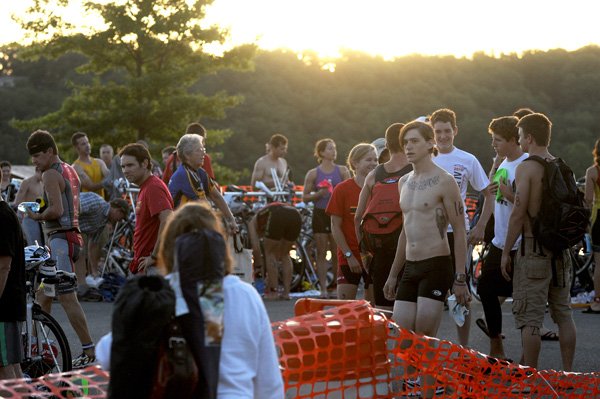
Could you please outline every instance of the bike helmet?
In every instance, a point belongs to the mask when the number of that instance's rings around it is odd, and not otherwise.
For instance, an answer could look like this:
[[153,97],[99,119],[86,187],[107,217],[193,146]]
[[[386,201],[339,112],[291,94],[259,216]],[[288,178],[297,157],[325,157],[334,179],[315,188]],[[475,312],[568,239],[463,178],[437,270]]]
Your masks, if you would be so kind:
[[51,256],[48,248],[43,246],[35,245],[31,245],[24,248],[26,267],[28,269],[48,260]]

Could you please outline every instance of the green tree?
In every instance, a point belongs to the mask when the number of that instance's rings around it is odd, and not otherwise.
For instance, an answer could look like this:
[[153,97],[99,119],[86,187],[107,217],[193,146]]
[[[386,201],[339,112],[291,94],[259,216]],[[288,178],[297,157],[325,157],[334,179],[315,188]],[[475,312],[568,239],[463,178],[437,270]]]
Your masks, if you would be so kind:
[[[23,15],[15,18],[33,41],[21,54],[28,59],[43,57],[56,58],[68,53],[78,53],[85,56],[86,62],[76,69],[78,73],[89,74],[93,77],[88,83],[72,84],[72,94],[62,102],[61,108],[37,118],[14,121],[18,129],[30,131],[39,127],[51,130],[64,144],[74,131],[83,130],[96,139],[119,146],[140,139],[148,140],[154,149],[168,143],[173,145],[190,121],[224,118],[226,108],[236,106],[242,97],[229,95],[223,90],[208,96],[190,88],[203,76],[225,69],[248,70],[255,52],[255,45],[242,45],[216,55],[207,51],[208,46],[224,45],[228,33],[216,26],[207,27],[201,24],[207,7],[213,0],[133,0],[110,2],[96,0],[84,2],[86,15],[95,15],[100,22],[91,27],[76,26],[61,16],[61,9],[69,5],[69,0],[35,0],[33,6]],[[209,132],[209,141],[220,144],[232,132],[222,131]]]

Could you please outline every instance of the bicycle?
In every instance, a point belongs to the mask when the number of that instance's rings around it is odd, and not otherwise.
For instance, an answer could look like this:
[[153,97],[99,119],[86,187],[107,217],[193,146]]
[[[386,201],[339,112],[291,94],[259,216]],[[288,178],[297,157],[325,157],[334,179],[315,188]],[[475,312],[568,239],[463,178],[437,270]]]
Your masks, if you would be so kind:
[[[290,253],[293,267],[291,290],[296,291],[303,289],[303,288],[321,290],[320,284],[316,270],[316,246],[313,239],[312,232],[312,209],[307,207],[297,207],[302,217],[302,227],[299,237]],[[327,288],[331,288],[335,282],[335,277],[330,262],[327,273]],[[331,256],[336,256],[336,254],[331,254]]]
[[42,310],[40,305],[35,300],[36,289],[41,289],[39,271],[40,266],[49,264],[50,254],[48,248],[37,245],[25,247],[26,273],[26,294],[27,302],[25,323],[23,323],[22,338],[24,353],[24,360],[20,363],[23,374],[31,378],[37,378],[50,373],[58,373],[72,370],[72,361],[70,348],[65,334],[59,323],[49,314]]
[[571,285],[571,296],[576,296],[582,290],[589,292],[594,289],[593,281],[593,277],[595,266],[592,247],[591,238],[590,234],[586,234],[581,242],[569,248],[569,253],[572,261],[573,269]]

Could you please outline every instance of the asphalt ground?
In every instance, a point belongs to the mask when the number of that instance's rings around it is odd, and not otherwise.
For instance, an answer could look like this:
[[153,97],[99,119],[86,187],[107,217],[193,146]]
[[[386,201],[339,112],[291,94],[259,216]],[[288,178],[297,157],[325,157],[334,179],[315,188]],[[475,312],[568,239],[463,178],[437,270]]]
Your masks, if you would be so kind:
[[[600,356],[598,356],[600,347],[600,315],[586,314],[581,313],[582,308],[573,309],[573,315],[577,328],[577,338],[576,353],[574,363],[574,372],[600,372]],[[95,343],[111,329],[112,303],[94,302],[81,302],[86,315],[91,334]],[[519,331],[514,327],[514,322],[511,310],[512,303],[505,303],[502,308],[503,312],[503,332],[506,337],[504,341],[506,354],[510,359],[518,360],[521,356]],[[473,317],[470,338],[470,347],[485,354],[489,349],[489,340],[475,324],[474,320],[478,317],[483,317],[483,312],[480,302],[474,301],[472,305],[471,313]],[[559,342],[555,341],[543,341],[539,364],[539,369],[561,369]],[[286,301],[266,301],[265,304],[271,321],[279,321],[293,317],[294,300]],[[61,323],[70,343],[73,356],[79,354],[81,350],[80,344],[60,305],[56,302],[53,307],[52,315]],[[456,327],[448,311],[444,311],[438,337],[457,343]],[[546,313],[545,325],[555,330],[557,326],[553,323],[548,313]]]

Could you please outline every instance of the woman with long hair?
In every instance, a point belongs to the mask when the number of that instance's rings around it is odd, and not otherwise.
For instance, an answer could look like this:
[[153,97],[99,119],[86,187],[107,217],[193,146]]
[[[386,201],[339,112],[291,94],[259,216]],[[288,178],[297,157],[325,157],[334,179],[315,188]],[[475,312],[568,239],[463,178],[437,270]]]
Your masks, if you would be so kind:
[[595,267],[593,280],[595,292],[595,297],[591,305],[583,312],[586,313],[600,314],[600,231],[600,138],[595,143],[592,153],[594,158],[594,164],[586,170],[585,185],[585,200],[587,204],[591,209],[591,232],[593,256],[596,267]]
[[316,245],[316,263],[322,298],[328,298],[327,285],[327,274],[328,266],[326,258],[327,251],[331,249],[333,268],[337,271],[337,260],[336,256],[337,248],[331,232],[331,221],[325,210],[335,187],[344,180],[350,178],[350,173],[347,167],[335,164],[337,154],[335,142],[330,138],[318,140],[315,146],[314,153],[319,166],[308,171],[305,178],[303,196],[304,203],[313,202],[314,206],[312,218],[312,227],[313,235]]
[[[368,272],[364,267],[361,259],[359,245],[354,228],[354,217],[359,198],[360,192],[366,177],[377,165],[376,148],[372,144],[361,143],[353,147],[348,155],[347,164],[354,176],[337,185],[327,206],[326,212],[331,218],[332,234],[337,244],[338,267],[337,272],[337,289],[338,299],[355,299],[359,283],[362,277],[366,289],[370,282]],[[371,298],[372,287],[368,287],[369,291],[365,292],[365,297]]]
[[[158,259],[159,270],[165,275],[174,293],[174,313],[198,367],[199,377],[194,397],[229,399],[279,399],[284,397],[283,384],[269,318],[261,298],[253,287],[231,274],[232,262],[220,217],[204,202],[190,202],[180,207],[169,219],[161,235]],[[145,310],[153,301],[142,301],[139,310],[128,308],[128,299],[120,296],[116,299],[113,317],[113,333],[104,337],[98,345],[98,359],[103,368],[112,367],[114,376],[123,380],[129,374],[118,372],[117,367],[122,371],[137,360],[125,354],[131,346],[147,347],[149,342],[142,342],[138,345],[127,345],[119,341],[124,334],[115,322],[129,323],[128,335],[136,337],[147,335],[160,336],[160,331],[139,331],[152,315],[141,317]],[[143,276],[138,280],[142,289],[133,290],[134,295],[149,291],[148,284],[141,281],[157,276]],[[129,322],[131,318],[122,315],[133,315],[136,322]],[[129,281],[124,288],[134,285]]]

